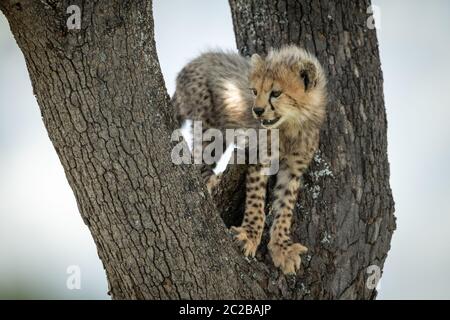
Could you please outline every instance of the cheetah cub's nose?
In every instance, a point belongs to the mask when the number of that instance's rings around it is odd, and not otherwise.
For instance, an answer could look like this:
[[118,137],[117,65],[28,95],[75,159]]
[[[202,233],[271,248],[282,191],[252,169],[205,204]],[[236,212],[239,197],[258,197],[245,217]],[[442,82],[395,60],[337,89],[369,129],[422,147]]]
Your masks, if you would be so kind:
[[264,113],[265,110],[263,109],[265,108],[255,107],[254,106],[253,111],[255,114],[255,115],[259,117],[260,116]]

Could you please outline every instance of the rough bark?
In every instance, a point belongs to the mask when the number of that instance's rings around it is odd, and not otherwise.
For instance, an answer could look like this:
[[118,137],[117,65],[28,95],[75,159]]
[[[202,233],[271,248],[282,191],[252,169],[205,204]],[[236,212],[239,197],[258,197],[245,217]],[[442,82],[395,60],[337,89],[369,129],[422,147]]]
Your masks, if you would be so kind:
[[[80,212],[94,239],[107,274],[111,295],[116,299],[139,298],[314,298],[371,297],[374,291],[364,289],[365,268],[371,264],[383,264],[394,225],[388,179],[386,151],[386,125],[382,92],[382,82],[375,33],[349,22],[354,17],[342,16],[333,16],[341,31],[325,17],[313,22],[321,31],[311,30],[311,20],[322,16],[315,4],[286,8],[286,1],[232,1],[239,46],[242,52],[263,51],[282,35],[289,41],[298,42],[309,37],[308,48],[314,47],[320,58],[327,64],[332,92],[329,119],[323,133],[321,163],[315,163],[309,175],[319,174],[318,179],[310,179],[309,185],[321,188],[316,200],[308,190],[302,193],[295,234],[311,249],[311,259],[304,263],[305,270],[297,277],[284,277],[271,264],[262,249],[259,261],[246,261],[234,245],[213,203],[192,166],[172,165],[170,135],[175,125],[156,54],[154,39],[151,1],[138,0],[84,1],[51,1],[1,0],[0,6],[24,55],[43,120],[76,198]],[[68,31],[66,8],[74,3],[82,8],[81,31]],[[236,197],[228,211],[229,216],[236,218],[240,201]],[[232,169],[228,179],[236,179],[238,189],[242,168]],[[286,19],[283,23],[275,16],[251,16],[266,10]],[[365,16],[352,4],[347,4],[358,21]],[[334,177],[322,176],[320,169],[328,163]],[[258,33],[249,37],[241,29],[251,27]],[[222,189],[224,197],[229,195],[229,189]],[[252,47],[253,37],[261,39]],[[273,35],[264,34],[268,29]],[[264,4],[260,9],[256,2]]]
[[[304,270],[296,281],[294,288],[281,293],[282,298],[374,298],[377,290],[370,290],[366,285],[369,266],[374,265],[382,270],[390,245],[392,234],[395,228],[394,207],[389,181],[389,165],[387,155],[387,127],[383,91],[383,83],[376,31],[367,27],[369,1],[340,1],[318,0],[301,1],[287,0],[230,0],[232,15],[238,48],[243,55],[266,52],[271,47],[278,47],[284,44],[295,43],[314,53],[324,65],[329,81],[329,92],[328,117],[321,133],[320,149],[304,179],[305,187],[300,193],[295,212],[297,223],[293,225],[294,237],[310,249],[303,264]],[[243,171],[234,169],[232,180],[239,181]],[[244,192],[243,184],[233,188],[232,193]],[[235,214],[240,215],[242,209],[238,207]],[[227,208],[227,212],[233,212],[233,208]]]
[[[41,1],[15,1],[1,2],[0,6],[24,55],[45,126],[63,166],[69,183],[73,190],[82,216],[94,239],[107,274],[111,294],[115,298],[248,298],[265,296],[263,289],[250,278],[249,264],[239,255],[231,243],[222,222],[195,171],[191,166],[172,165],[170,136],[175,125],[157,58],[154,40],[151,2],[147,1]],[[69,32],[66,27],[66,7],[77,3],[82,9],[82,30]]]

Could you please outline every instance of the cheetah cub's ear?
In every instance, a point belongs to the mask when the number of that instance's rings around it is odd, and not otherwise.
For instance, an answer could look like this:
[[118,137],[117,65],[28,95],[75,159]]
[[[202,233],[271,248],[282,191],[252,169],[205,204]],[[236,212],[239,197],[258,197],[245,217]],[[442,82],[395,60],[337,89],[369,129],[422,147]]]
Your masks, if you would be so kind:
[[250,62],[253,69],[259,69],[262,65],[264,61],[262,57],[256,53],[251,56]]
[[300,66],[300,77],[303,82],[305,91],[307,91],[313,87],[317,86],[318,71],[316,67],[312,62],[308,61],[303,63]]

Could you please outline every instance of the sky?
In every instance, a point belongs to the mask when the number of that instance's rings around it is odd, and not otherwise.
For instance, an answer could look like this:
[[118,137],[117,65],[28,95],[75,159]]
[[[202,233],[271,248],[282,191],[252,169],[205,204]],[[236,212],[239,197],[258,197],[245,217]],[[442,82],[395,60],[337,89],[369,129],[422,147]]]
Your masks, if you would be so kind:
[[[388,151],[391,168],[391,181],[396,207],[397,226],[380,285],[379,299],[450,299],[450,293],[450,173],[446,166],[450,163],[450,76],[449,42],[450,22],[450,2],[443,0],[425,1],[378,0],[373,2],[379,9],[377,24],[384,81],[384,89],[388,121]],[[61,165],[46,133],[31,86],[24,59],[13,38],[4,16],[0,12],[0,298],[108,299],[106,278],[93,241],[79,214],[73,194],[67,182]],[[160,63],[169,93],[173,93],[176,74],[184,64],[202,52],[212,48],[236,50],[230,13],[227,0],[154,0],[154,10],[156,41]],[[81,274],[81,288],[70,290],[66,285],[71,266],[79,267]]]

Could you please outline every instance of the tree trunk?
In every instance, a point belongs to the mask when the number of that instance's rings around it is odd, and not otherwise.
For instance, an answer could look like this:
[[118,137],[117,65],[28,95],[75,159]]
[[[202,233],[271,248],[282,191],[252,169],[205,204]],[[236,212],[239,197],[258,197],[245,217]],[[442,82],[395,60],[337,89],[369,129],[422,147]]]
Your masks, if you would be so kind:
[[155,49],[151,1],[83,1],[81,31],[69,31],[66,26],[66,9],[74,1],[20,1],[2,2],[0,7],[6,16],[19,46],[24,54],[34,89],[49,136],[58,154],[76,198],[80,212],[94,239],[107,274],[111,294],[115,298],[239,298],[264,297],[264,291],[250,277],[249,266],[233,246],[218,214],[199,178],[191,166],[177,166],[172,164],[170,135],[175,126],[172,108],[168,104],[168,100]]
[[[315,54],[323,64],[329,80],[328,88],[329,94],[328,117],[321,133],[320,149],[304,179],[304,188],[300,193],[295,212],[297,223],[293,225],[294,237],[310,249],[303,265],[304,271],[297,280],[296,289],[281,294],[283,298],[354,298],[361,299],[374,298],[376,294],[371,285],[367,286],[367,281],[376,269],[381,271],[389,249],[392,235],[395,228],[394,204],[389,183],[389,165],[387,155],[387,126],[383,92],[383,81],[375,29],[369,29],[367,11],[371,1],[343,1],[313,0],[305,1],[283,0],[230,0],[232,15],[238,48],[243,55],[266,52],[271,47],[278,47],[284,44],[295,43]],[[242,172],[235,170],[233,180],[238,181]],[[244,185],[240,184],[233,192],[244,192]],[[237,214],[242,211],[238,207]]]
[[[297,27],[309,24],[309,19],[322,14],[299,15],[299,7],[287,13],[280,0],[276,11],[285,15],[286,24],[275,21],[283,16],[249,18],[261,10],[274,10],[269,0],[262,9],[240,1],[232,1],[236,30],[249,26],[257,30],[256,38],[265,27],[256,22],[263,18],[271,29],[273,39],[285,34],[285,41],[298,42],[309,35],[318,47],[316,51],[330,74],[331,103],[329,119],[323,133],[320,160],[311,168],[309,186],[319,193],[315,200],[308,188],[301,196],[302,206],[295,232],[312,251],[300,277],[284,277],[267,260],[250,262],[242,257],[226,229],[196,170],[191,166],[177,166],[172,163],[170,135],[176,126],[163,81],[155,49],[151,1],[138,0],[84,1],[1,1],[0,6],[24,55],[45,126],[63,166],[69,183],[74,192],[80,212],[94,239],[107,274],[111,294],[115,299],[244,298],[314,298],[371,297],[373,291],[364,288],[365,268],[371,264],[383,265],[394,225],[386,153],[386,126],[382,93],[382,84],[375,34],[353,24],[339,30],[326,18],[314,22],[324,30],[317,32]],[[238,32],[238,44],[245,53],[279,44],[275,41],[260,40],[251,47],[252,39]],[[66,9],[73,4],[81,6],[81,30],[68,30]],[[358,21],[365,16],[352,4],[346,5]],[[231,169],[230,179],[236,178],[239,188],[240,169]],[[321,167],[328,165],[333,175],[328,177]],[[234,216],[239,209],[236,203],[229,214]],[[333,22],[342,21],[342,16],[334,17]],[[357,65],[359,76],[354,75]]]

